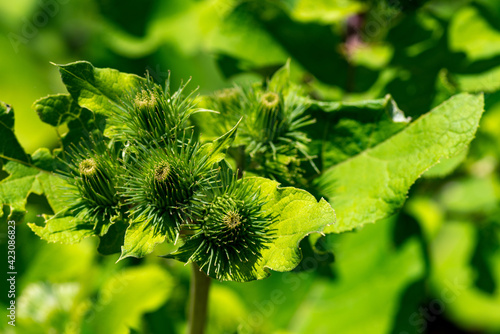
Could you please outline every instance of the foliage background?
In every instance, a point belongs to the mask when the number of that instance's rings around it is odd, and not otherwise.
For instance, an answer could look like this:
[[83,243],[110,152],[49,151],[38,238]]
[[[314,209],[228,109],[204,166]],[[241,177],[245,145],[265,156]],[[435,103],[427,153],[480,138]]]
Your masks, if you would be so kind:
[[[500,213],[499,209],[500,109],[500,2],[493,0],[366,1],[344,0],[282,0],[268,1],[202,0],[136,1],[54,0],[1,0],[0,5],[0,100],[13,105],[16,111],[16,133],[29,154],[41,146],[56,147],[58,134],[39,120],[30,105],[40,97],[64,91],[57,69],[48,62],[65,63],[85,58],[97,67],[108,67],[142,75],[148,70],[156,80],[163,81],[171,68],[174,84],[193,76],[191,87],[199,85],[201,94],[232,86],[231,81],[261,80],[291,58],[293,79],[304,84],[312,95],[330,100],[355,101],[392,95],[406,115],[414,119],[457,92],[485,92],[486,111],[476,138],[468,152],[429,171],[412,188],[400,214],[342,235],[330,235],[321,241],[321,248],[334,254],[314,252],[307,240],[301,244],[306,256],[296,273],[273,274],[269,279],[248,283],[215,283],[211,292],[209,331],[215,333],[500,333]],[[123,333],[129,328],[144,333],[183,333],[190,271],[181,265],[152,256],[139,260],[128,259],[115,265],[118,256],[103,257],[95,253],[95,239],[75,245],[48,244],[34,235],[23,222],[17,226],[18,308],[17,333]],[[25,221],[41,223],[48,204],[43,197],[31,194]],[[13,332],[2,314],[1,332]],[[1,310],[5,312],[8,300],[5,293],[0,294]],[[4,221],[0,240],[5,250],[6,230]],[[154,254],[165,254],[168,250],[159,248]]]

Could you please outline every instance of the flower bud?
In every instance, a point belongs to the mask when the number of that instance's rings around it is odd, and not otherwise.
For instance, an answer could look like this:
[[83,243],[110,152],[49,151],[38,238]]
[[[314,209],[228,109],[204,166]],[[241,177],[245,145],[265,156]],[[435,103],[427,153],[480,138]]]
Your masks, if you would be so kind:
[[237,269],[242,267],[251,268],[255,265],[263,251],[274,237],[271,226],[277,218],[263,209],[264,201],[261,197],[258,190],[251,189],[248,182],[231,177],[228,184],[222,181],[222,185],[212,189],[206,194],[198,196],[193,205],[194,219],[199,229],[195,234],[187,239],[185,244],[179,249],[180,253],[190,254],[190,260],[197,263],[207,274],[220,280],[230,280],[244,281],[244,271]]
[[127,172],[122,176],[124,180],[123,192],[128,194],[127,202],[131,207],[130,211],[132,218],[135,222],[144,222],[154,227],[156,231],[165,235],[168,241],[173,241],[178,233],[181,224],[187,223],[188,219],[189,205],[195,191],[201,185],[209,174],[202,172],[202,164],[198,159],[198,144],[193,144],[189,141],[186,143],[170,145],[164,148],[149,149],[143,148],[139,150],[138,155],[128,167]]
[[261,104],[264,108],[269,110],[274,109],[278,107],[280,102],[280,99],[278,94],[273,92],[268,92],[264,94],[263,94],[261,98]]
[[116,218],[121,215],[120,210],[120,197],[118,193],[116,184],[119,165],[115,155],[108,149],[103,141],[98,142],[93,139],[88,145],[82,145],[78,147],[73,147],[68,150],[68,159],[64,162],[68,170],[60,172],[68,177],[69,187],[65,188],[65,192],[68,210],[71,214],[76,216],[85,221],[93,223],[98,235],[103,235]]

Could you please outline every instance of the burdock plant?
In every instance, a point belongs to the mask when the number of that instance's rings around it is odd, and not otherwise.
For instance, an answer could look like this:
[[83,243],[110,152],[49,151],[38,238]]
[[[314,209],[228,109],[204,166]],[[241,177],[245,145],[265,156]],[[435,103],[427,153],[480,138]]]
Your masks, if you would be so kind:
[[[297,160],[312,159],[300,148],[309,141],[298,129],[312,123],[309,116],[302,117],[307,105],[291,100],[284,88],[255,86],[227,89],[218,94],[212,105],[193,91],[186,93],[186,83],[175,90],[171,89],[170,76],[163,87],[151,80],[106,69],[95,69],[89,63],[79,62],[60,67],[63,79],[72,94],[51,96],[36,102],[45,107],[39,111],[42,118],[66,111],[55,108],[68,108],[72,119],[82,121],[86,112],[88,120],[81,128],[73,128],[67,119],[54,121],[54,126],[66,121],[70,129],[60,150],[54,152],[54,173],[51,177],[59,180],[59,192],[67,191],[70,195],[61,197],[54,216],[48,217],[45,227],[30,225],[34,231],[44,239],[62,241],[66,238],[79,239],[74,233],[85,231],[100,238],[99,250],[106,254],[121,252],[120,260],[127,257],[142,257],[152,252],[158,243],[169,243],[177,250],[163,256],[192,264],[193,272],[190,329],[191,333],[202,333],[210,278],[243,282],[263,278],[270,274],[270,270],[287,271],[293,269],[300,261],[299,241],[311,232],[320,232],[335,221],[333,209],[323,199],[319,202],[305,191],[293,188],[280,188],[275,180],[258,177],[259,168],[276,177],[291,177],[290,163],[280,163],[281,156]],[[100,91],[107,91],[105,99],[96,95],[85,103],[72,99],[89,94],[81,94],[84,87],[68,82],[93,73],[93,85],[102,86]],[[243,145],[258,164],[247,176],[243,166],[235,166],[233,158],[225,155],[230,148]],[[208,112],[220,118],[219,135],[208,140],[202,126],[198,126],[191,116]],[[122,81],[123,85],[107,86],[108,76]],[[55,234],[49,227],[57,225],[64,227]],[[104,120],[104,124],[96,129],[97,120]],[[294,256],[275,256],[285,252]],[[270,156],[272,161],[264,161]]]
[[[31,192],[45,195],[53,210],[42,227],[30,222],[29,227],[43,239],[53,242],[74,243],[90,236],[100,237],[98,252],[105,254],[120,253],[119,260],[129,257],[141,258],[151,253],[159,243],[168,243],[173,251],[163,257],[191,264],[193,272],[188,329],[192,333],[203,333],[205,323],[210,279],[243,282],[266,278],[273,271],[287,272],[296,268],[303,257],[298,244],[311,233],[340,233],[388,216],[403,204],[408,188],[424,171],[444,157],[452,156],[463,150],[473,138],[482,109],[482,97],[462,94],[443,104],[410,125],[391,97],[363,102],[329,102],[313,100],[301,87],[292,82],[288,63],[268,80],[256,84],[236,86],[203,97],[187,91],[186,85],[173,89],[169,77],[163,87],[150,79],[107,69],[94,68],[90,63],[84,61],[58,66],[69,93],[48,96],[35,102],[34,108],[43,121],[59,129],[63,124],[69,130],[61,136],[61,146],[55,150],[41,149],[30,155],[24,152],[13,132],[14,116],[11,105],[0,103],[0,154],[7,177],[0,181],[0,200],[10,207],[9,220],[23,216],[26,199]],[[321,195],[338,208],[339,224],[330,204]],[[314,191],[318,198],[301,188]]]

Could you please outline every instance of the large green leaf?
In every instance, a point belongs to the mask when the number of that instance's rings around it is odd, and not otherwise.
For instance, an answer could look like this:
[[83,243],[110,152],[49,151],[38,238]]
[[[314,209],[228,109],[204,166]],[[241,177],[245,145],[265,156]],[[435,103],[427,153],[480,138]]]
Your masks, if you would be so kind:
[[12,107],[1,101],[0,102],[0,139],[1,137],[0,146],[0,158],[3,158],[11,160],[15,160],[24,162],[28,162],[29,158],[20,144],[14,133],[14,111]]
[[72,97],[80,106],[88,109],[96,113],[107,115],[114,111],[123,109],[122,99],[126,98],[129,95],[135,96],[135,92],[139,90],[145,79],[135,75],[131,74],[122,73],[114,69],[106,68],[96,68],[88,62],[84,61],[80,61],[64,65],[58,65],[59,67],[62,79]]
[[455,156],[465,149],[473,138],[483,111],[483,95],[460,94],[448,100],[411,124],[407,128],[375,146],[325,171],[316,181],[319,191],[328,198],[337,211],[338,223],[326,229],[326,232],[338,233],[352,229],[366,223],[372,223],[394,213],[404,202],[409,188],[421,174],[444,158]]

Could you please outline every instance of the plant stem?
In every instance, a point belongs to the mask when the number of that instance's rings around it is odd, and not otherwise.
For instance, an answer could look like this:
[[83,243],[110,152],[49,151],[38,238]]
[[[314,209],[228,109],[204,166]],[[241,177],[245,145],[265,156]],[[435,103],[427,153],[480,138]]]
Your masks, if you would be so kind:
[[202,334],[204,333],[207,315],[207,307],[209,290],[211,281],[209,277],[203,273],[195,263],[192,263],[192,277],[190,289],[190,304],[188,330],[188,334]]

